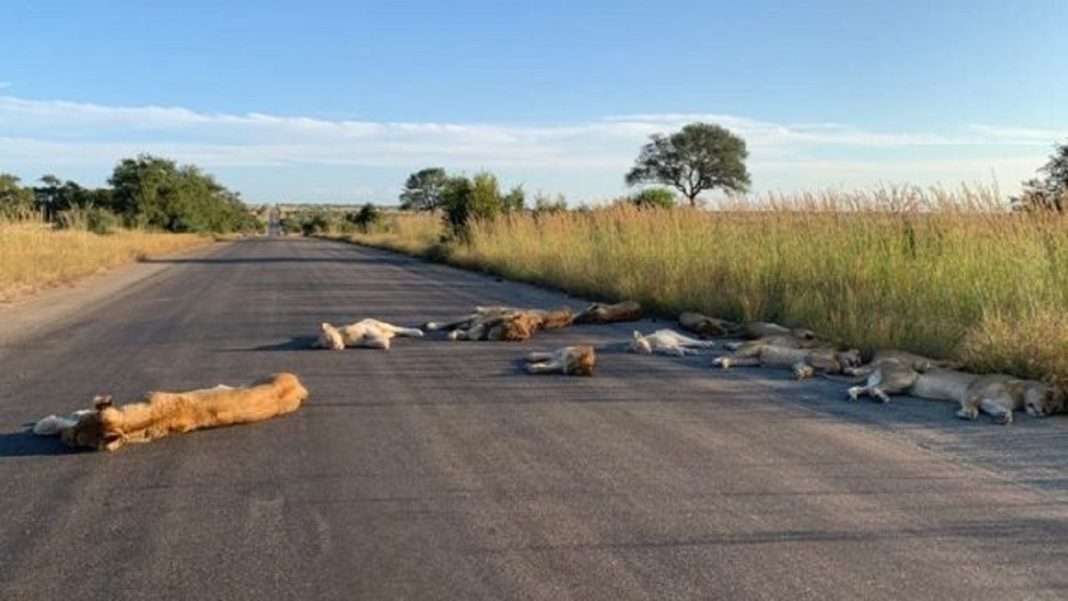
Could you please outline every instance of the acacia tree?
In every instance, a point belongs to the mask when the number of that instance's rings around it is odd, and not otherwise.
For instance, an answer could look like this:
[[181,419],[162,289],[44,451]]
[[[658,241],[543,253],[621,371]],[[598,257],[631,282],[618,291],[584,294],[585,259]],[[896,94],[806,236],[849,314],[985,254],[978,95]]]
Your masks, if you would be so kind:
[[434,210],[440,207],[442,202],[442,194],[445,189],[448,178],[444,169],[439,167],[423,169],[417,172],[410,174],[405,184],[404,190],[399,196],[401,210],[418,210],[427,211]]
[[695,206],[698,195],[705,191],[719,188],[733,192],[743,192],[748,189],[750,179],[744,162],[748,155],[744,140],[719,125],[703,123],[691,123],[671,135],[653,134],[649,143],[643,146],[633,168],[626,174],[625,181],[630,186],[646,183],[660,183],[674,187],[687,198],[691,206]]
[[1041,178],[1033,178],[1025,182],[1021,196],[1013,199],[1015,207],[1022,210],[1040,210],[1062,212],[1068,209],[1068,143],[1062,144],[1054,143],[1054,152],[1047,163],[1038,170],[1045,176]]

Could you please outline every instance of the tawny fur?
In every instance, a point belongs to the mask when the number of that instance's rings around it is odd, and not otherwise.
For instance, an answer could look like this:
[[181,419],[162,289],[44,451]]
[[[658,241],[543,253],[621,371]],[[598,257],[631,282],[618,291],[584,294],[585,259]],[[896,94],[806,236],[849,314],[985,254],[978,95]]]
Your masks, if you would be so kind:
[[797,349],[835,348],[831,344],[814,338],[802,338],[789,334],[768,335],[757,339],[740,342],[730,342],[724,344],[725,348],[732,351],[732,355],[738,357],[744,357],[757,356],[761,350],[767,347],[775,347]]
[[740,366],[757,366],[790,369],[797,379],[808,379],[817,373],[834,374],[842,373],[843,368],[860,364],[860,352],[854,349],[839,351],[833,348],[821,346],[814,348],[797,348],[769,345],[759,345],[741,351],[737,351],[714,359],[713,364],[725,368]]
[[790,335],[797,338],[812,339],[818,338],[812,330],[800,328],[790,328],[776,323],[768,322],[749,322],[744,325],[744,333],[748,338],[755,339],[769,336],[784,335]]
[[539,309],[523,309],[511,307],[495,306],[493,307],[476,307],[475,312],[459,319],[448,322],[428,322],[425,327],[429,330],[449,330],[448,338],[452,340],[474,340],[521,341],[529,339],[540,329],[556,329],[569,326],[574,320],[574,315],[570,309],[566,307],[550,311]]
[[390,350],[393,337],[423,337],[423,332],[416,328],[408,328],[397,326],[379,320],[367,318],[346,326],[334,326],[327,322],[321,323],[319,336],[312,348],[324,348],[341,351],[348,347],[363,347]]
[[526,372],[534,374],[560,373],[564,375],[571,375],[592,376],[596,361],[596,355],[593,347],[588,345],[564,347],[551,352],[532,352],[527,357]]
[[82,416],[74,426],[60,431],[63,441],[72,446],[101,450],[113,451],[128,443],[148,442],[174,434],[209,428],[261,421],[295,411],[309,395],[295,374],[281,373],[269,379],[245,388],[219,387],[181,392],[150,392],[144,401],[113,407],[109,398],[98,400],[94,410]]
[[722,319],[710,317],[694,312],[683,312],[678,319],[679,326],[684,329],[704,336],[715,337],[739,336],[744,330],[743,326],[737,323]]
[[634,321],[641,318],[642,310],[640,303],[633,301],[626,301],[614,304],[591,303],[575,317],[574,322],[580,324],[605,324],[619,322]]
[[[932,369],[953,367],[952,362],[933,359],[905,351],[891,349],[877,351],[869,363],[856,367],[850,367],[843,370],[844,374],[861,377],[852,382],[864,382],[864,386],[853,386],[848,391],[849,399],[856,400],[863,394],[868,394],[885,403],[890,402],[890,395],[908,393],[915,384],[920,374]],[[953,380],[958,376],[950,376],[946,379]]]
[[715,348],[716,342],[699,340],[669,329],[661,329],[647,335],[643,335],[638,331],[633,331],[633,338],[627,346],[627,351],[642,354],[651,354],[658,353],[682,356],[699,353],[700,351]]
[[887,403],[892,395],[908,395],[930,400],[943,400],[963,403],[967,396],[968,389],[980,377],[974,374],[956,370],[933,367],[922,372],[916,369],[911,361],[890,358],[886,358],[877,363],[869,374],[865,385],[851,387],[848,392],[850,398],[855,400],[862,394],[869,394]]
[[1023,410],[1029,415],[1036,417],[1043,417],[1057,413],[1063,413],[1066,409],[1066,400],[1064,391],[1040,381],[1020,379],[1005,375],[995,374],[979,377],[970,384],[956,415],[963,419],[975,420],[980,412],[987,413],[997,422],[1003,424],[1012,424],[1014,411]]

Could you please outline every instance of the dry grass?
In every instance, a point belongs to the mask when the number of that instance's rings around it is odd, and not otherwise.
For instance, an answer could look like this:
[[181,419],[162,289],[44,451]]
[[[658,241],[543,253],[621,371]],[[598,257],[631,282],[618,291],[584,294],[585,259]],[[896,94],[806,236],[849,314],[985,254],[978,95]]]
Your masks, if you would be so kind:
[[54,230],[39,221],[24,221],[19,223],[0,222],[0,302],[8,302],[46,288],[70,283],[87,275],[144,257],[159,256],[211,242],[211,238],[188,234],[170,234],[123,230],[107,235],[99,235],[81,230]]
[[442,236],[441,216],[434,213],[397,213],[386,215],[384,224],[373,232],[364,234],[340,235],[330,236],[336,238],[346,238],[360,243],[414,255],[422,255],[438,245]]
[[[996,191],[964,188],[955,192],[901,188],[871,192],[810,195],[797,198],[770,197],[753,204],[720,207],[718,211],[640,211],[627,207],[535,217],[528,213],[474,226],[471,245],[456,245],[446,254],[452,263],[493,271],[512,278],[550,284],[580,294],[608,300],[635,299],[660,312],[674,314],[688,309],[738,320],[766,319],[810,327],[826,336],[869,351],[876,348],[902,348],[941,357],[961,357],[972,369],[1068,380],[1068,216],[1005,213]],[[397,217],[394,232],[374,237],[356,235],[354,240],[413,253],[428,252],[437,241],[434,216]]]

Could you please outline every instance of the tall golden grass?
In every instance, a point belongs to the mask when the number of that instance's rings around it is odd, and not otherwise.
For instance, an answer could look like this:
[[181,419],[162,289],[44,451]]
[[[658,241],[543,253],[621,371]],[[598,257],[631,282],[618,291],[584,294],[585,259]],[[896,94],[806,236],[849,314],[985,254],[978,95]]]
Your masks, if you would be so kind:
[[77,229],[55,230],[38,219],[15,221],[0,221],[0,302],[8,302],[46,288],[69,283],[90,274],[144,257],[159,256],[211,242],[211,238],[188,234],[153,233],[135,230],[120,230],[108,235],[100,235]]
[[[842,192],[786,197],[778,196],[719,206],[714,210],[639,210],[623,205],[598,210],[535,216],[526,213],[472,226],[471,244],[453,244],[445,255],[454,264],[488,270],[516,279],[545,283],[594,298],[638,300],[655,311],[673,315],[686,310],[739,320],[771,320],[812,328],[826,337],[865,349],[900,348],[942,357],[956,357],[978,371],[1001,371],[1068,382],[1068,217],[1062,215],[1009,213],[995,190],[970,188],[951,191],[897,188],[865,192]],[[393,232],[372,237],[356,235],[353,240],[413,253],[428,252],[437,242],[436,218],[430,215],[396,217]]]

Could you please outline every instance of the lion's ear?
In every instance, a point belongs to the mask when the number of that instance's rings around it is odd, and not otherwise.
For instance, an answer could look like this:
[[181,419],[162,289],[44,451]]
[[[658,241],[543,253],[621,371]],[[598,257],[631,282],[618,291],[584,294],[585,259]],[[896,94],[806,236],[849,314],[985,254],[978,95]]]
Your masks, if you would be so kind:
[[640,332],[636,330],[634,331],[633,332],[633,338],[636,340],[640,339],[642,337]]
[[93,400],[94,408],[98,411],[108,408],[112,406],[112,395],[96,395]]
[[327,332],[333,329],[333,326],[328,322],[322,322],[321,325],[321,330],[325,332]]

